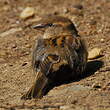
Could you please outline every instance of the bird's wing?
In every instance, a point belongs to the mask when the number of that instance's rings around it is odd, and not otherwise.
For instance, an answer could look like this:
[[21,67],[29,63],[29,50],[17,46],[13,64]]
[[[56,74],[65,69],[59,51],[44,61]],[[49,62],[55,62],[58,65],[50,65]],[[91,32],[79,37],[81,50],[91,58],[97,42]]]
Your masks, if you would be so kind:
[[49,75],[50,72],[51,74],[52,65],[58,63],[60,60],[60,56],[53,54],[47,54],[43,56],[39,64],[39,65],[38,69],[47,76]]
[[76,50],[71,47],[67,46],[65,46],[64,53],[65,51],[64,57],[66,61],[67,61],[71,68],[73,68],[77,65],[79,58],[78,60],[78,55],[76,51],[74,51]]
[[51,51],[52,52],[47,52],[49,51],[48,47],[45,46],[45,41],[42,39],[41,39],[37,41],[37,44],[35,48],[33,53],[32,64],[35,71],[40,71],[46,75],[46,77],[49,73],[51,69],[52,65],[58,62],[59,62],[60,58],[60,57],[61,56],[57,55]]
[[77,71],[77,74],[79,72],[80,73],[84,70],[86,65],[87,59],[87,54],[88,56],[86,45],[83,39],[79,36],[80,37],[75,37],[71,38],[73,37],[68,37],[68,39],[66,43],[66,51],[68,58],[67,56],[68,62],[71,62],[69,64],[73,69]]
[[80,39],[76,40],[78,39],[75,37],[69,36],[67,40],[66,38],[64,49],[65,54],[64,55],[66,56],[64,56],[66,60],[67,60],[69,65],[70,65],[71,68],[73,68],[77,67],[80,62],[79,54],[78,50],[79,51],[81,46],[80,41]]

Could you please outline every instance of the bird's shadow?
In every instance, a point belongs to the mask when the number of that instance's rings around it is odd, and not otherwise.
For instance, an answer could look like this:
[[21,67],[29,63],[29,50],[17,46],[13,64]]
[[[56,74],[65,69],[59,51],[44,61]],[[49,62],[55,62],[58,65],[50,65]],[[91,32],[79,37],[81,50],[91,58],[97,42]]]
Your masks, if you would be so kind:
[[46,90],[44,95],[46,95],[50,90],[56,86],[59,86],[63,84],[66,84],[74,82],[79,81],[82,79],[83,79],[92,75],[103,66],[104,62],[103,64],[103,61],[95,60],[94,61],[90,61],[88,62],[85,70],[84,73],[79,76],[78,76],[73,79],[74,78],[70,79],[69,79],[65,81],[58,82],[56,83],[57,82],[54,83]]
[[86,68],[84,72],[84,74],[82,74],[79,78],[80,81],[82,79],[88,77],[92,75],[102,67],[104,63],[103,61],[95,60],[93,61],[89,61],[87,64]]

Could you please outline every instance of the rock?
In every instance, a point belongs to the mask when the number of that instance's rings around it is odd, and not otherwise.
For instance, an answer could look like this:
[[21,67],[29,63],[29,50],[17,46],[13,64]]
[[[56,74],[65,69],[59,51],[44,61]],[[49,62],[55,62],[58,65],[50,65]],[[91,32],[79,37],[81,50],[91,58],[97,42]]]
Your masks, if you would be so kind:
[[96,89],[100,89],[101,87],[100,83],[95,83],[91,86]]
[[62,94],[66,94],[68,92],[77,92],[81,91],[79,92],[84,91],[88,91],[92,89],[91,87],[80,85],[70,85],[72,86],[65,87],[60,90],[55,89],[54,91],[50,91],[48,95],[53,96],[57,96],[58,94],[58,96]]
[[96,25],[97,21],[96,22],[93,18],[89,23],[91,25]]
[[72,105],[63,105],[65,106],[60,106],[60,110],[74,110]]
[[96,48],[92,49],[90,52],[89,50],[88,60],[91,60],[99,57],[102,56],[102,49],[98,48]]
[[4,37],[9,35],[10,34],[15,34],[13,33],[23,30],[20,28],[13,28],[9,30],[2,33],[0,33],[0,37]]
[[70,11],[66,8],[64,8],[63,11],[64,14],[68,13]]
[[29,63],[25,62],[21,65],[24,66],[25,66]]
[[74,8],[82,10],[80,9],[83,9],[83,5],[79,4],[77,4],[73,6]]
[[61,105],[60,110],[88,110],[87,107],[82,106],[78,105],[80,106],[75,106],[71,104],[63,106],[62,107]]
[[85,91],[93,89],[91,87],[80,85],[72,85],[74,86],[67,87],[65,88],[69,91],[82,91],[80,90],[84,91],[85,89]]
[[25,8],[21,13],[20,16],[21,19],[26,19],[33,16],[35,13],[35,12],[34,8],[30,7]]
[[54,108],[48,108],[48,110],[58,110],[60,109]]
[[96,107],[98,108],[94,108],[94,110],[110,110],[110,107]]
[[[22,109],[20,108],[20,109],[14,109],[14,110],[31,110],[27,108]],[[11,110],[13,110],[12,108]],[[31,109],[32,110],[32,109]],[[34,110],[35,110],[35,109]]]
[[102,39],[100,39],[101,42],[105,42],[104,41],[103,37]]
[[72,110],[90,110],[86,107],[82,106],[79,106],[75,107],[76,108]]
[[8,5],[6,6],[4,6],[3,9],[5,11],[9,11],[10,10],[10,6]]

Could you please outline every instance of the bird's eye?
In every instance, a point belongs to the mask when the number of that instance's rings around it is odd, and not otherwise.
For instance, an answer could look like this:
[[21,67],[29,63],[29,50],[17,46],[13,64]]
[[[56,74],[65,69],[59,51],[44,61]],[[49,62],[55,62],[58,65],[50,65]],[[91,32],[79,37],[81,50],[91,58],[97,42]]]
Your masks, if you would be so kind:
[[50,27],[54,25],[51,23],[48,24],[49,28]]
[[52,26],[56,26],[56,24],[50,23],[48,24],[47,25],[47,26],[52,27]]

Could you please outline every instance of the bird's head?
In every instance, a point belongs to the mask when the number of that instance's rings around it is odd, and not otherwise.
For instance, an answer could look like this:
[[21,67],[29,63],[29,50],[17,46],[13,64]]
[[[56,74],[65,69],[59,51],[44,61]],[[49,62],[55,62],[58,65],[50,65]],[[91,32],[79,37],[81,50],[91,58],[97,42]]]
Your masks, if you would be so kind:
[[46,28],[45,29],[44,37],[45,39],[50,38],[57,35],[58,36],[59,35],[72,34],[76,36],[77,36],[77,32],[78,33],[74,25],[70,19],[64,17],[58,16],[49,16],[51,17],[46,17],[40,20],[37,24],[38,25],[33,26],[34,29],[42,28]]

